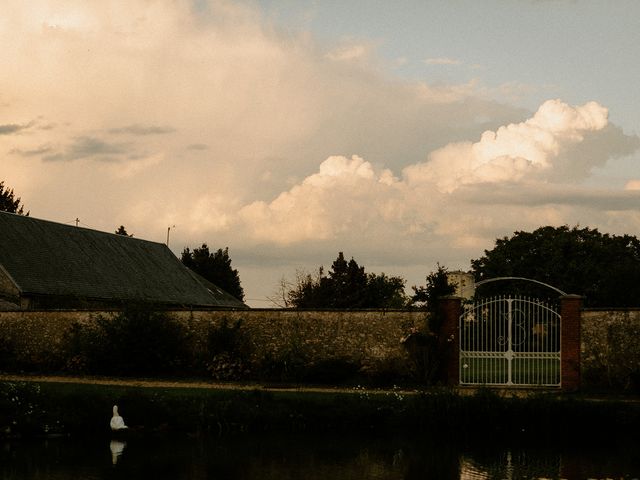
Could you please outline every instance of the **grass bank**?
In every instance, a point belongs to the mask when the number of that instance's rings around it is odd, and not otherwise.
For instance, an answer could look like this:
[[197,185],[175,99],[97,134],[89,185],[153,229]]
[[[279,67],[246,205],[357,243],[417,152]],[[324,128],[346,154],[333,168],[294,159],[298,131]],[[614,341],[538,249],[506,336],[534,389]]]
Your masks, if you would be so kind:
[[574,395],[566,396],[550,393],[541,393],[522,397],[498,395],[495,391],[482,390],[472,394],[464,394],[454,390],[435,390],[411,393],[396,390],[376,391],[359,388],[348,390],[279,390],[227,388],[210,388],[141,386],[63,382],[9,381],[0,381],[0,436],[33,436],[46,434],[107,435],[112,405],[117,404],[126,422],[135,429],[131,434],[224,434],[238,432],[389,432],[451,436],[497,435],[512,438],[524,437],[545,439],[552,436],[631,435],[640,428],[640,402],[607,398],[595,399]]

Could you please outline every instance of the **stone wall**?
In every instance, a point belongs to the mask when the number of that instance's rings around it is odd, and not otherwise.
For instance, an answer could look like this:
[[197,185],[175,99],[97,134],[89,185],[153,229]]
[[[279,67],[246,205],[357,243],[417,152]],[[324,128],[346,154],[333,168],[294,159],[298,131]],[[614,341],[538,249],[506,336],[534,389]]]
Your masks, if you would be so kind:
[[[260,356],[269,355],[276,356],[283,351],[293,348],[303,349],[305,353],[313,362],[340,359],[360,364],[366,369],[373,369],[385,362],[406,360],[406,353],[400,341],[413,327],[424,328],[426,317],[424,312],[412,311],[301,311],[264,309],[243,311],[175,311],[169,313],[180,320],[194,334],[194,338],[204,340],[210,327],[218,327],[226,320],[230,326],[241,320],[240,329],[253,344],[253,350]],[[91,318],[107,312],[67,311],[44,312],[24,311],[20,312],[0,312],[0,351],[4,342],[11,342],[13,350],[27,362],[41,363],[44,359],[58,353],[62,347],[64,334],[69,330],[74,322],[89,322]]]
[[[196,334],[196,338],[204,339],[209,328],[220,326],[225,319],[231,324],[241,320],[240,328],[250,340],[257,354],[277,356],[282,351],[292,347],[303,348],[313,361],[343,359],[359,363],[366,369],[376,369],[384,362],[407,361],[407,355],[400,341],[413,327],[423,329],[426,322],[426,313],[415,311],[301,311],[264,309],[244,311],[182,311],[170,312]],[[583,386],[592,387],[640,388],[640,310],[586,310],[582,312],[581,331],[581,367]],[[0,313],[0,362],[3,346],[11,344],[12,350],[28,364],[46,364],[48,358],[59,353],[63,343],[63,337],[74,322],[87,322],[97,315],[106,312],[68,311],[15,311]]]
[[640,310],[628,310],[585,310],[582,315],[581,358],[583,386],[596,388],[611,387],[626,389],[640,389]]

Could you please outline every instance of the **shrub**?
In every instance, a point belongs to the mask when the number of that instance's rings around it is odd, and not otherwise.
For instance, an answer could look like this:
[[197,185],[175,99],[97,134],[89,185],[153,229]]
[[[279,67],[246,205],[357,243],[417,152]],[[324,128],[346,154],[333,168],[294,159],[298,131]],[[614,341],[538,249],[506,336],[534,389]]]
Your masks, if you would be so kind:
[[283,382],[300,382],[303,378],[310,362],[310,353],[308,347],[304,342],[300,332],[300,325],[298,321],[294,321],[290,326],[287,338],[286,343],[277,349],[265,352],[262,357],[258,362],[257,369],[260,380]]
[[74,324],[67,335],[68,355],[67,368],[85,373],[128,376],[140,375],[173,374],[184,372],[191,362],[188,346],[189,339],[180,323],[163,312],[155,311],[145,306],[128,306],[124,310],[109,317],[100,315],[95,318],[93,323],[86,325]]
[[210,326],[207,336],[206,349],[204,364],[208,373],[216,380],[239,380],[251,374],[251,359],[252,347],[248,337],[241,328],[242,320],[237,321],[231,326],[228,319],[224,318],[219,326]]
[[258,368],[258,377],[262,380],[281,382],[300,382],[303,378],[307,369],[308,359],[308,355],[302,349],[290,344],[278,351],[266,353],[260,360]]

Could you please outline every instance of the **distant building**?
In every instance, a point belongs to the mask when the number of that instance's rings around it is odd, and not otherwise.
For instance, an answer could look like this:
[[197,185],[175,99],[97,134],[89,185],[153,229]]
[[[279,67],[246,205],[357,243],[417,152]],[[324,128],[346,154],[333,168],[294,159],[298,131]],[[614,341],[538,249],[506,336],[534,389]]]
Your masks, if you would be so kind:
[[23,310],[46,309],[87,309],[118,308],[132,302],[146,303],[165,308],[230,309],[248,309],[245,304],[187,268],[164,244],[72,226],[4,212],[0,212],[0,310],[19,309]]
[[455,286],[455,295],[468,300],[472,298],[475,294],[475,282],[473,274],[470,272],[464,272],[459,270],[455,271],[447,272],[447,277],[449,284]]

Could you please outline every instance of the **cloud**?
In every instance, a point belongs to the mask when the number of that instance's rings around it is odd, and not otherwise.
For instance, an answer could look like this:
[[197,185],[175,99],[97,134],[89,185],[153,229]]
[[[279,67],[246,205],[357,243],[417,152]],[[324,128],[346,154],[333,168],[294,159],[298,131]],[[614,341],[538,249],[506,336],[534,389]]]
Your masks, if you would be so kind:
[[210,147],[208,145],[200,143],[196,143],[198,144],[191,144],[187,146],[188,151],[189,150],[197,151],[201,151],[208,150]]
[[27,129],[32,125],[30,124],[23,125],[19,124],[0,124],[0,135],[10,135],[18,133]]
[[[640,198],[634,191],[608,191],[567,184],[565,178],[554,173],[557,168],[576,171],[579,177],[594,164],[604,163],[614,151],[632,152],[637,139],[625,136],[608,124],[606,108],[594,102],[572,107],[558,100],[551,100],[542,104],[535,114],[523,122],[503,126],[494,131],[485,131],[477,142],[463,142],[450,144],[431,153],[427,161],[408,166],[398,178],[388,169],[376,167],[361,157],[331,156],[321,163],[317,171],[269,202],[256,201],[239,210],[243,231],[256,241],[285,245],[311,241],[353,240],[354,236],[366,239],[367,248],[383,248],[386,243],[393,244],[401,240],[413,245],[420,243],[432,245],[435,238],[444,241],[453,248],[473,248],[487,242],[503,224],[571,223],[571,212],[590,210],[590,218],[605,218],[608,212],[633,212]],[[602,157],[582,159],[572,155],[572,151],[592,137],[604,142],[604,146],[593,150]],[[500,209],[499,216],[490,209]],[[615,134],[602,136],[607,131]]]
[[16,148],[12,149],[9,153],[14,155],[18,155],[24,157],[39,157],[52,151],[52,147],[47,145],[43,145],[45,146],[41,146],[28,150],[24,150]]
[[326,53],[326,58],[333,61],[342,62],[360,63],[368,61],[372,57],[373,49],[373,45],[367,42],[359,42],[351,40],[345,40],[341,45]]
[[[485,131],[477,143],[463,142],[448,145],[431,153],[427,162],[405,168],[405,174],[409,183],[418,183],[425,182],[434,183],[442,191],[450,193],[462,185],[511,181],[519,181],[526,177],[548,178],[554,174],[554,166],[564,159],[563,155],[575,145],[583,141],[586,135],[604,129],[607,125],[607,109],[593,101],[582,106],[572,107],[558,100],[550,100],[542,104],[534,116],[524,122],[503,126],[495,131]],[[578,161],[570,166],[579,170],[586,169]]]
[[109,162],[106,164],[106,168],[114,177],[122,179],[128,179],[157,166],[164,161],[164,156],[160,154],[135,159],[135,161],[127,161]]
[[635,179],[633,180],[629,180],[626,184],[624,188],[626,189],[624,190],[629,190],[633,191],[640,190],[640,179]]
[[637,210],[640,200],[640,193],[629,187],[633,182],[629,182],[624,190],[609,190],[577,185],[538,183],[521,183],[498,185],[493,185],[490,190],[481,185],[475,185],[462,188],[458,193],[458,198],[467,202],[471,203],[504,207],[551,206],[559,205],[566,206],[577,206],[602,211],[622,211]]
[[[393,214],[389,206],[393,203],[392,194],[393,186],[396,180],[389,170],[377,170],[368,162],[357,156],[349,158],[341,156],[333,156],[322,162],[318,172],[305,178],[302,183],[283,193],[270,203],[260,201],[251,203],[240,210],[240,217],[249,233],[256,241],[283,244],[290,244],[312,239],[317,240],[326,240],[335,238],[364,222],[374,222],[378,217],[383,220]],[[370,203],[371,198],[377,195],[386,199],[378,205]]]
[[176,129],[171,127],[150,125],[146,126],[142,125],[134,124],[123,127],[109,129],[108,133],[115,134],[124,134],[144,136],[149,135],[159,135],[172,133],[176,132]]
[[49,162],[73,161],[82,159],[95,158],[102,160],[112,160],[114,156],[122,155],[128,152],[127,146],[123,144],[108,143],[98,138],[92,137],[78,137],[67,148],[60,152],[44,156],[43,160]]

